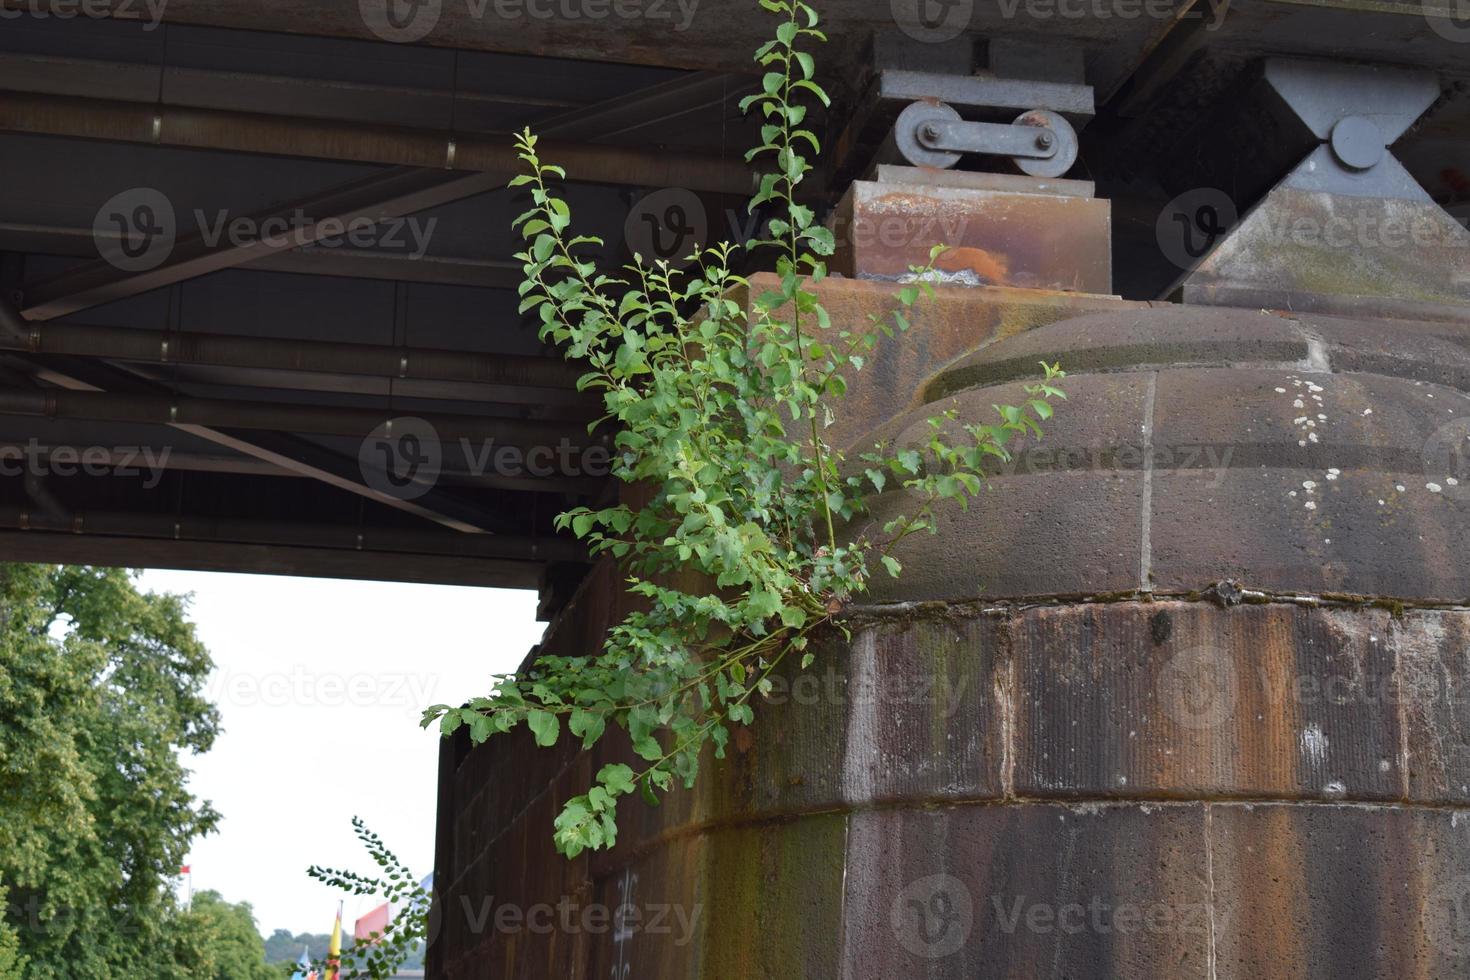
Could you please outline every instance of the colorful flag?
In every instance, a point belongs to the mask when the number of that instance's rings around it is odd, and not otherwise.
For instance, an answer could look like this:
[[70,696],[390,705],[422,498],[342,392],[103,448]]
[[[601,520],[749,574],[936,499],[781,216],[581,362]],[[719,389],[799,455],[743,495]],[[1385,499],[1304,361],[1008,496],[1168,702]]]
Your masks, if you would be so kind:
[[331,935],[328,954],[328,961],[326,975],[326,980],[338,980],[341,949],[343,902],[339,902],[339,907]]
[[179,870],[179,874],[183,875],[187,875],[191,874],[191,865],[182,865]]
[[386,902],[356,920],[354,930],[354,940],[358,943],[366,943],[373,940],[375,935],[380,939],[386,932],[391,920],[391,913],[390,904]]

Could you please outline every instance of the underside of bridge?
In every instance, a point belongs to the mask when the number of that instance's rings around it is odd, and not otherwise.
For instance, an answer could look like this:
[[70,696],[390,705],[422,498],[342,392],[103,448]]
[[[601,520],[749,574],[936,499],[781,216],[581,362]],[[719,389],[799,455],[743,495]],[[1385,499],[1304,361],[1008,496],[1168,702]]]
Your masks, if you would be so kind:
[[[840,242],[823,298],[844,318],[880,311],[905,269],[943,241],[946,285],[852,387],[831,444],[917,440],[940,404],[970,417],[1012,400],[1038,360],[1059,360],[1073,377],[1044,454],[997,476],[981,503],[908,555],[902,586],[872,596],[830,655],[818,708],[782,705],[702,787],[655,812],[628,801],[630,829],[612,852],[565,862],[550,849],[551,816],[605,759],[532,752],[528,742],[446,743],[442,764],[433,977],[510,977],[1450,976],[1470,970],[1470,708],[1442,695],[1470,680],[1470,49],[1470,25],[1432,0],[829,0],[819,69],[833,98],[811,199]],[[531,125],[547,159],[566,166],[578,230],[604,238],[603,260],[683,257],[697,241],[748,238],[751,126],[737,106],[760,82],[749,56],[772,31],[770,19],[744,0],[169,0],[157,10],[140,0],[0,0],[0,558],[539,588],[549,628],[544,651],[588,654],[623,607],[617,576],[552,525],[569,505],[614,500],[600,406],[518,310],[512,132]],[[693,916],[683,942],[643,929],[505,927],[483,904],[617,906],[658,906]],[[1030,903],[1169,911],[1168,930],[1020,928]],[[895,700],[885,677],[944,696]],[[1358,700],[1304,699],[1341,680]],[[1222,691],[1226,708],[1198,709],[1198,690]]]

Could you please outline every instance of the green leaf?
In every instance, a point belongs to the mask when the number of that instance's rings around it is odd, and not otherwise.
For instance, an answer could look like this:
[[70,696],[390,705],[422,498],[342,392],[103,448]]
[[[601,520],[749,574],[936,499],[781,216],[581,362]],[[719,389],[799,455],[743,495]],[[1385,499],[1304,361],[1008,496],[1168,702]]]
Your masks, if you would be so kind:
[[557,716],[549,712],[537,709],[533,709],[527,713],[527,723],[534,735],[536,745],[543,748],[554,746],[560,734],[560,722]]

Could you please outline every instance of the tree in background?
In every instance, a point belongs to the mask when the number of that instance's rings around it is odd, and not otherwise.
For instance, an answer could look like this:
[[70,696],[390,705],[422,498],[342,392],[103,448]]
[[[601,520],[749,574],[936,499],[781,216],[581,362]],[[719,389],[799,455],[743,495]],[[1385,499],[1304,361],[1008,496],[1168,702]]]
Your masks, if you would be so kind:
[[131,572],[83,567],[0,565],[0,884],[9,889],[0,926],[0,965],[8,954],[6,932],[14,934],[30,980],[116,980],[250,976],[244,973],[206,973],[213,933],[176,906],[173,877],[193,840],[214,829],[219,814],[190,794],[180,754],[207,752],[218,732],[218,713],[201,692],[213,663],[186,617],[183,597],[138,592]]
[[264,943],[258,931],[251,906],[247,903],[228,903],[215,891],[206,891],[195,894],[190,910],[184,915],[185,931],[202,939],[206,960],[199,971],[191,975],[202,980],[275,980],[280,974],[278,970],[266,964]]

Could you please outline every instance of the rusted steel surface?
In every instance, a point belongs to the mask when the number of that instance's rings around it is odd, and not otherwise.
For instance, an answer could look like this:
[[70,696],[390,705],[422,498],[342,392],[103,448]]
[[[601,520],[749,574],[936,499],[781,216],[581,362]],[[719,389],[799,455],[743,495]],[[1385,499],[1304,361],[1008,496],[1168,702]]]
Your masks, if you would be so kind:
[[1025,194],[946,186],[919,186],[856,181],[838,205],[831,220],[838,245],[832,268],[849,276],[890,279],[904,277],[914,266],[927,266],[934,245],[950,247],[935,263],[937,268],[979,284],[1103,294],[1112,293],[1110,204],[1101,199],[1044,194]]

